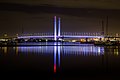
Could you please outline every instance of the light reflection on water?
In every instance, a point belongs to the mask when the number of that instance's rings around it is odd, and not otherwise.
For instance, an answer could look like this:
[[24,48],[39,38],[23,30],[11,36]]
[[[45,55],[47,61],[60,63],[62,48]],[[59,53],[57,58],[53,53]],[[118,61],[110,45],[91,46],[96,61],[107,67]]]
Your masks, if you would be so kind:
[[40,54],[43,53],[54,53],[58,52],[58,53],[62,52],[62,54],[73,54],[86,55],[86,56],[89,55],[100,55],[104,54],[104,47],[100,47],[90,46],[39,46],[41,47],[37,46],[32,46],[34,47],[16,47],[18,48],[14,47],[14,50],[15,48],[16,52],[20,52],[29,53],[29,52],[40,53]]
[[38,55],[42,55],[40,54],[44,55],[49,54],[53,54],[54,58],[53,56],[54,60],[53,58],[54,62],[53,61],[54,64],[54,73],[56,73],[57,66],[59,69],[60,67],[60,60],[61,56],[60,58],[61,54],[64,56],[67,55],[71,55],[71,54],[75,55],[90,56],[99,56],[104,54],[104,47],[100,47],[90,46],[34,46],[32,47],[16,47],[18,48],[14,47],[14,49],[15,49],[17,53],[15,54],[18,54],[18,52],[21,52],[26,54],[35,53]]
[[[116,64],[119,68],[119,57],[120,48],[117,46],[110,46],[104,47],[96,46],[88,45],[90,46],[84,45],[80,45],[82,46],[29,46],[13,47],[0,47],[0,56],[1,54],[5,54],[5,55],[13,53],[18,56],[21,54],[25,55],[25,58],[23,58],[22,56],[23,62],[22,63],[21,56],[19,62],[14,62],[18,65],[20,61],[20,65],[24,62],[24,65],[28,65],[23,61],[25,60],[28,60],[29,65],[31,61],[34,65],[36,65],[40,64],[40,66],[47,63],[48,61],[51,62],[52,60],[52,63],[50,65],[52,65],[52,69],[54,73],[57,73],[58,68],[64,67],[65,70],[66,68],[66,67],[70,69],[78,68],[81,67],[80,70],[86,70],[87,73],[86,66],[92,67],[90,69],[93,67],[93,69],[98,68],[96,69],[103,68],[104,66],[105,70],[107,68],[115,67],[116,69]],[[30,56],[36,55],[36,56],[27,58],[28,59],[24,59],[30,54],[32,55]],[[49,66],[47,65],[45,65],[41,68],[44,68],[44,66]],[[50,59],[46,60],[49,57],[51,57]],[[46,70],[49,67],[45,67]],[[34,61],[33,61],[35,58],[37,60]],[[46,55],[50,55],[52,56],[48,56]],[[46,59],[46,56],[48,57]],[[16,59],[15,57],[14,61]],[[37,62],[35,61],[38,61],[38,64]],[[35,64],[33,62],[36,62]],[[73,67],[76,66],[78,67]],[[37,59],[36,58],[37,55],[37,57]],[[40,61],[39,59],[40,57]],[[46,63],[44,63],[45,61]],[[116,56],[113,56],[114,55]],[[81,72],[82,74],[82,71]]]
[[7,52],[7,47],[2,47],[2,49],[6,55]]

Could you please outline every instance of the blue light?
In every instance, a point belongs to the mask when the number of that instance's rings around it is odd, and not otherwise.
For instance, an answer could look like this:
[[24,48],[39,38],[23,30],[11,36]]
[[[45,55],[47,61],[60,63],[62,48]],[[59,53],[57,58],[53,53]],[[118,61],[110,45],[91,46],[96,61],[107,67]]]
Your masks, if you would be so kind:
[[47,52],[47,56],[49,53],[53,53],[53,47],[49,46],[47,46],[47,50],[46,51],[46,46],[36,47],[38,46],[30,47],[26,46],[28,47],[18,47],[18,52],[22,52],[26,54],[29,53],[36,53],[40,55],[43,53],[45,53],[44,56]]
[[54,38],[55,42],[57,39],[56,35],[57,37],[57,32],[56,28],[57,30],[56,25],[56,16],[54,16]]
[[[16,37],[19,39],[24,38],[54,38],[54,40],[57,40],[57,37],[59,37],[59,38],[63,36],[63,35],[59,36],[57,36],[55,33],[53,37],[53,35],[50,35],[46,36],[48,35],[44,36],[20,36]],[[104,36],[74,36],[70,35],[72,36],[68,35],[64,35],[64,37],[65,38],[104,38]]]
[[58,46],[54,46],[54,71],[56,74],[56,58],[57,48],[56,47]]
[[89,56],[90,55],[97,56],[105,54],[104,53],[104,47],[100,47],[90,46],[78,46],[80,47],[76,46],[68,46],[66,47],[67,46],[63,47],[63,51],[65,51],[63,53],[67,55],[73,54],[77,55],[75,54],[80,55]]
[[58,46],[58,65],[60,68],[60,46]]
[[61,29],[60,25],[61,27],[60,22],[60,18],[58,18],[58,38],[60,35],[60,27]]

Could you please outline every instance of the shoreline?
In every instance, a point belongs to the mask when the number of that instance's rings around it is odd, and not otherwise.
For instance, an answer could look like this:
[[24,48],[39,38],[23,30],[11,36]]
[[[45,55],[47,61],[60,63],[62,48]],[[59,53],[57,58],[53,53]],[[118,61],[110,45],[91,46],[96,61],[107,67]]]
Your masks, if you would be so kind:
[[0,43],[0,47],[15,47],[19,46],[17,47],[22,46],[120,46],[120,44],[118,43],[106,43],[108,42],[104,43],[96,42],[98,43],[92,42],[94,43],[88,42],[83,42],[85,43],[77,42],[30,42],[20,43],[15,42],[11,43]]
[[60,44],[52,45],[53,44],[49,45],[50,44],[46,45],[48,44],[44,45],[45,44],[32,45],[26,44],[28,45],[24,44],[26,45],[0,45],[0,47],[23,47],[27,46],[25,47],[29,46],[27,47],[34,46],[102,46],[100,47],[105,46],[120,46],[120,45],[105,45],[99,44],[101,45],[97,44],[96,45],[94,44],[71,44],[73,45],[69,44],[62,44],[58,45]]
[[19,47],[24,46],[22,47],[27,46],[94,46],[94,44],[84,44],[72,45],[67,44],[69,45],[62,44],[64,45],[0,45],[0,47],[17,47],[21,46]]

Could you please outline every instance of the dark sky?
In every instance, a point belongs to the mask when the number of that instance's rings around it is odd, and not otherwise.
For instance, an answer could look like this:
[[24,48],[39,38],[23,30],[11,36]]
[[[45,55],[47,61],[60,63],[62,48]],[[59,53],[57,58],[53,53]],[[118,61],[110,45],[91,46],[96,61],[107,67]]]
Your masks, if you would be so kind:
[[4,1],[0,1],[0,35],[2,35],[5,33],[10,34],[8,35],[21,34],[22,30],[22,26],[24,30],[24,33],[36,33],[49,32],[53,32],[53,17],[54,15],[62,17],[61,18],[61,24],[62,32],[101,32],[101,23],[103,19],[104,23],[104,27],[106,24],[106,18],[108,15],[108,32],[111,33],[120,33],[120,1],[118,0],[2,0]]

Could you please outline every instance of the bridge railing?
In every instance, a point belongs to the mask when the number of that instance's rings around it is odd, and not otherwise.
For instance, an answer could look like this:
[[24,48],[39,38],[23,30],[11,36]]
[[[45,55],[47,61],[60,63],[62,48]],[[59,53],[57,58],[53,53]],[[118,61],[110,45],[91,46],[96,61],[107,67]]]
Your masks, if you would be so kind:
[[101,36],[101,34],[99,33],[87,33],[83,32],[81,33],[73,32],[75,33],[67,32],[62,32],[61,35],[65,35],[72,36]]
[[[101,33],[91,33],[79,32],[81,33],[75,32],[61,32],[61,36],[102,36]],[[34,33],[30,34],[22,34],[18,36],[54,36],[54,33]]]

